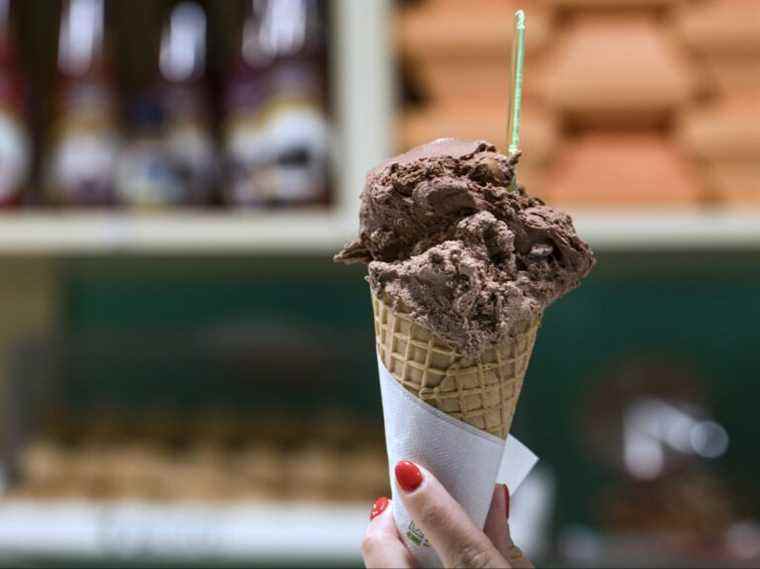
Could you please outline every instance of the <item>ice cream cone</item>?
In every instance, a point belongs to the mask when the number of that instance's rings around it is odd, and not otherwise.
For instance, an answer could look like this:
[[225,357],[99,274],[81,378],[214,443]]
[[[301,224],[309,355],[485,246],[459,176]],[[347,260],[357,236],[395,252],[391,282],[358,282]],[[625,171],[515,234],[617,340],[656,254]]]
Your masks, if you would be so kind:
[[418,398],[450,416],[505,440],[509,432],[540,323],[540,317],[526,324],[514,335],[492,348],[487,349],[475,358],[466,357],[413,320],[403,309],[394,309],[373,293],[372,298],[377,351],[382,363],[399,384]]

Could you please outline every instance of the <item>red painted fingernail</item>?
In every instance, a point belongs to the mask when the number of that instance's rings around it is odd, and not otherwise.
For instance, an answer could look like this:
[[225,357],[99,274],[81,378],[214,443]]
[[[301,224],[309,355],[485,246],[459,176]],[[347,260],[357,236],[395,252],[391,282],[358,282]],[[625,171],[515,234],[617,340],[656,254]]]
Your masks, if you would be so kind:
[[421,471],[414,463],[407,461],[400,461],[395,468],[395,474],[399,485],[405,492],[411,492],[417,489],[423,481],[423,477]]
[[379,497],[374,503],[371,510],[369,518],[371,521],[384,512],[387,507],[389,503],[389,499],[386,497]]
[[505,485],[503,485],[505,497],[505,504],[506,518],[509,519],[510,513],[510,495],[508,487]]

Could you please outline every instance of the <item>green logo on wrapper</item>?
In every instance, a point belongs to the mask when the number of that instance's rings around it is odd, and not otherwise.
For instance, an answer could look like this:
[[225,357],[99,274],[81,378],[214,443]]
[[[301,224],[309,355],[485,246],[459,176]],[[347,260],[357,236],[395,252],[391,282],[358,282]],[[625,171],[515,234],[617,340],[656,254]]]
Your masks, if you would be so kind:
[[430,543],[425,537],[423,532],[418,528],[416,526],[413,520],[410,524],[406,535],[410,541],[419,546],[426,547],[430,547]]

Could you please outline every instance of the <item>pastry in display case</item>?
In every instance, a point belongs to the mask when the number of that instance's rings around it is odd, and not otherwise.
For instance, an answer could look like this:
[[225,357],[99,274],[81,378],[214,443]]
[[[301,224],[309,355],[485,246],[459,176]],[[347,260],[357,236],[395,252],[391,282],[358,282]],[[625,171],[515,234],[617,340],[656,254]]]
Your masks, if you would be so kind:
[[[387,492],[387,467],[381,431],[373,424],[358,421],[351,415],[339,411],[310,420],[294,421],[292,417],[264,417],[252,420],[217,410],[182,418],[165,413],[139,416],[111,412],[82,419],[55,415],[40,432],[33,433],[17,459],[17,482],[11,486],[5,498],[115,500],[145,500],[157,502],[230,502],[349,503],[372,500],[379,493]],[[350,423],[354,434],[350,441],[334,434]]]

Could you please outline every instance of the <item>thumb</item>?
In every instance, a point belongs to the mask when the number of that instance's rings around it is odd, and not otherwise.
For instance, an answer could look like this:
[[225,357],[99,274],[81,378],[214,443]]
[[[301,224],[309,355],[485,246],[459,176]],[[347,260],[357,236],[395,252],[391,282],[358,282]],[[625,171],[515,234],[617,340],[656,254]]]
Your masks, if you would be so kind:
[[508,522],[510,511],[510,494],[506,485],[498,484],[494,490],[490,509],[486,519],[484,531],[496,548],[509,562],[512,567],[518,569],[533,569],[532,563],[526,559],[522,552],[514,543],[511,538]]
[[518,569],[533,569],[534,565],[525,557],[521,549],[515,545],[511,538],[509,531],[509,527],[507,527],[507,536],[508,550],[506,551],[505,556],[513,568]]
[[[508,549],[503,553],[508,560],[511,566],[516,569],[533,569],[534,567],[532,563],[525,557],[521,549],[512,541],[509,523],[507,523],[506,532],[506,540]],[[511,500],[508,487],[505,485],[503,486],[506,500],[506,517],[508,522],[509,517]]]
[[513,542],[509,538],[508,518],[509,514],[509,495],[506,486],[501,484],[497,484],[494,489],[490,508],[484,526],[484,532],[502,555],[507,557]]

